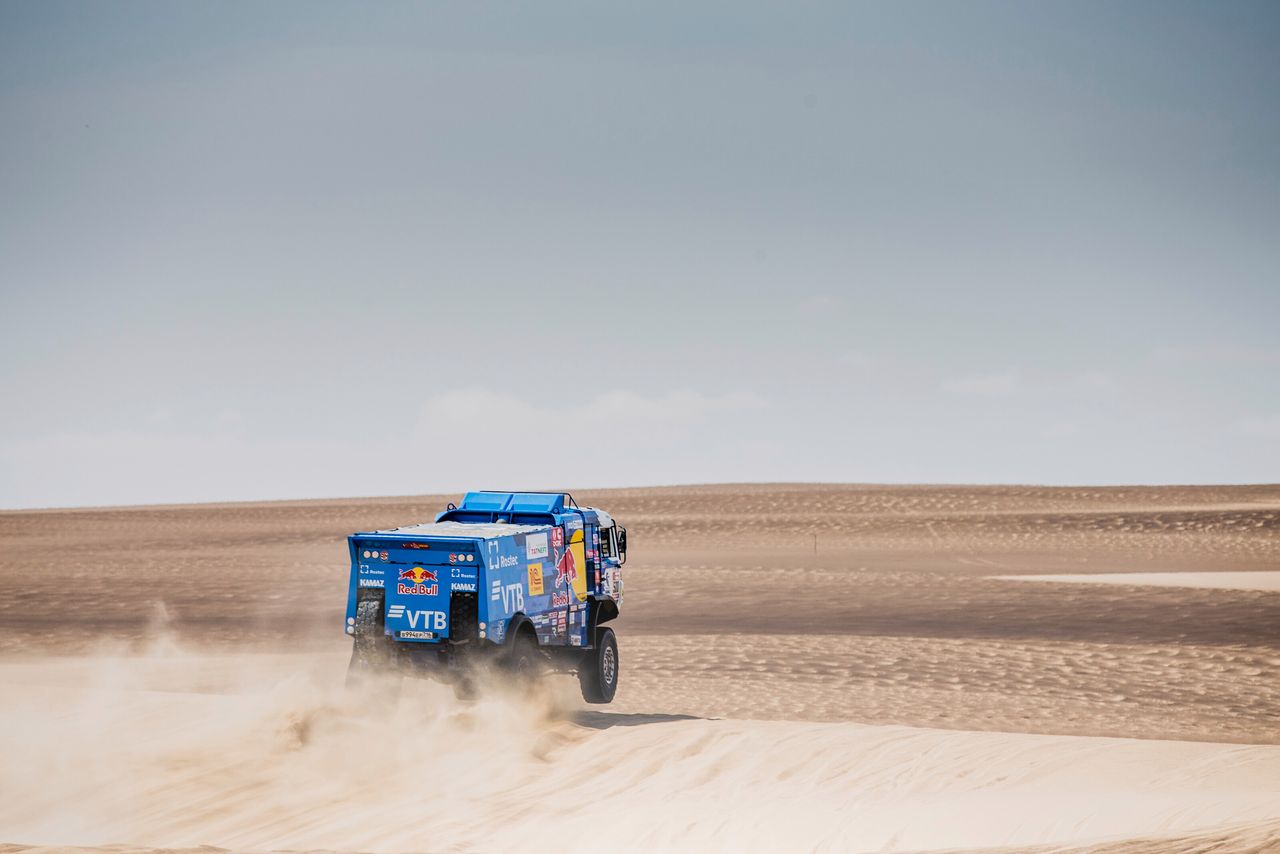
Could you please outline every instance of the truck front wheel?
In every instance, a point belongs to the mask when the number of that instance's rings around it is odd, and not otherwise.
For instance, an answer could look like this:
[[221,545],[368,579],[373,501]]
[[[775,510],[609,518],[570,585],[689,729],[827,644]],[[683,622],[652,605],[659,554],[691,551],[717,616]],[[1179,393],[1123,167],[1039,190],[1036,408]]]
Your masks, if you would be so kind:
[[603,627],[596,630],[594,649],[585,652],[578,673],[582,697],[586,702],[596,704],[606,704],[612,701],[616,692],[619,673],[619,658],[615,635],[611,628]]

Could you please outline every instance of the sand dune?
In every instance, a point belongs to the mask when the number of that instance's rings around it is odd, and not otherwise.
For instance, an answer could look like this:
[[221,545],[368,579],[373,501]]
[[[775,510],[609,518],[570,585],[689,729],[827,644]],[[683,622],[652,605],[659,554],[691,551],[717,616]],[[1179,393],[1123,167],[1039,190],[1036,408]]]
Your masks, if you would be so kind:
[[[0,841],[0,854],[74,845],[91,852],[142,850],[490,851],[546,845],[561,850],[697,850],[1222,852],[1280,849],[1280,595],[1251,581],[1280,569],[1280,487],[1145,487],[1111,488],[803,486],[786,484],[623,490],[577,497],[611,509],[631,530],[627,603],[618,628],[625,675],[615,704],[603,710],[582,706],[571,679],[557,678],[535,699],[494,695],[468,706],[430,682],[349,694],[339,686],[348,643],[341,633],[347,531],[425,520],[449,497],[0,513]],[[995,576],[1067,576],[1101,583],[1015,583]],[[1175,586],[1133,586],[1142,573],[1168,574]]]
[[463,707],[441,686],[410,680],[394,691],[349,693],[341,690],[342,656],[204,656],[172,652],[155,658],[105,658],[33,663],[4,677],[13,688],[2,707],[4,766],[0,824],[11,837],[58,845],[110,842],[157,847],[210,845],[243,850],[318,848],[378,852],[418,850],[497,850],[549,846],[568,851],[598,850],[602,835],[626,850],[918,850],[946,847],[1038,846],[1114,838],[1173,836],[1226,823],[1280,822],[1280,747],[946,731],[894,726],[697,719],[664,714],[577,710],[567,686],[530,699],[497,695]]

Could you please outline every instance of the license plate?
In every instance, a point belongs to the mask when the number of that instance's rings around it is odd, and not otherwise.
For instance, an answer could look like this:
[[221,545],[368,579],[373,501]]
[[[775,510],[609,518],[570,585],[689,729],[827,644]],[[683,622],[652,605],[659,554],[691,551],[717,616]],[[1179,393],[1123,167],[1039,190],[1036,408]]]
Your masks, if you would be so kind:
[[404,631],[399,631],[397,635],[401,638],[412,639],[434,639],[436,635],[432,632],[406,630]]

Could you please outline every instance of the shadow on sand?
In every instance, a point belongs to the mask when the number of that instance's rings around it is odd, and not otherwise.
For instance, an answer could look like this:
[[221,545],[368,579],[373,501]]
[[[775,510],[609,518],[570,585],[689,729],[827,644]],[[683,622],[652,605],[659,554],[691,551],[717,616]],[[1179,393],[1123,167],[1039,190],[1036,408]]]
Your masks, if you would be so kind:
[[569,720],[580,725],[595,729],[602,730],[618,726],[639,726],[653,724],[706,719],[697,716],[676,714],[665,714],[621,713],[584,711],[573,714]]

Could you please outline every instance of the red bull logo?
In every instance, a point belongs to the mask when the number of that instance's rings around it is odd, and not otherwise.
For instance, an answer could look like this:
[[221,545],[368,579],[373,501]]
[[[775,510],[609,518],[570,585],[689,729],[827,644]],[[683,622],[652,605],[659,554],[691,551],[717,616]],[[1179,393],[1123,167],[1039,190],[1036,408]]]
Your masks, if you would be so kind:
[[557,562],[556,567],[556,579],[555,583],[556,587],[571,587],[577,576],[576,564],[572,550],[565,550]]
[[570,533],[568,539],[568,547],[561,552],[557,549],[556,571],[556,586],[572,590],[578,601],[585,601],[587,597],[586,574],[586,557],[584,551],[583,532],[580,527]]
[[[437,582],[437,572],[418,565],[410,569],[402,570],[399,574],[399,581],[403,583],[397,584],[397,593],[404,595],[428,595],[433,596],[438,593],[438,584],[434,583],[427,585],[428,581]],[[406,585],[403,581],[409,581],[413,583]]]

